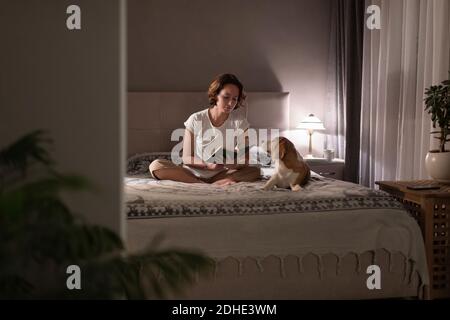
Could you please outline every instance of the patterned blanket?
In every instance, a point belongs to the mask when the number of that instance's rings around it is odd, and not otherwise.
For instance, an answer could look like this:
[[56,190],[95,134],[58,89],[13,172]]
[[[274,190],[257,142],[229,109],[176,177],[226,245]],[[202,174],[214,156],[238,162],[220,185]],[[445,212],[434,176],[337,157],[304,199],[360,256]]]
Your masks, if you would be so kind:
[[261,181],[250,183],[239,183],[223,187],[206,184],[189,184],[171,181],[160,181],[149,178],[148,166],[151,161],[161,154],[147,154],[131,158],[128,163],[127,171],[128,175],[125,181],[125,190],[127,213],[129,218],[147,218],[213,216],[234,215],[247,215],[314,212],[321,211],[383,208],[392,209],[403,209],[402,205],[385,192],[374,190],[355,184],[322,177],[313,173],[311,180],[301,192],[293,192],[288,189],[276,189],[272,191],[266,191],[260,190],[271,173],[270,169],[263,169],[263,177]]

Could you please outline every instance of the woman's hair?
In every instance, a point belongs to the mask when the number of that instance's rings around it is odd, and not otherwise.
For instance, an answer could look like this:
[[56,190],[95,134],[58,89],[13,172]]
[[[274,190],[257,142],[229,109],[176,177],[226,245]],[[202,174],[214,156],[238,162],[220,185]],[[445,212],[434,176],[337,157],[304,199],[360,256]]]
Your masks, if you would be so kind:
[[231,74],[221,74],[216,77],[212,82],[209,87],[208,91],[209,105],[214,106],[217,102],[217,96],[221,91],[225,85],[230,84],[236,85],[238,87],[239,91],[238,101],[235,108],[236,109],[242,106],[243,102],[245,101],[246,95],[243,89],[243,85],[242,84],[235,75]]

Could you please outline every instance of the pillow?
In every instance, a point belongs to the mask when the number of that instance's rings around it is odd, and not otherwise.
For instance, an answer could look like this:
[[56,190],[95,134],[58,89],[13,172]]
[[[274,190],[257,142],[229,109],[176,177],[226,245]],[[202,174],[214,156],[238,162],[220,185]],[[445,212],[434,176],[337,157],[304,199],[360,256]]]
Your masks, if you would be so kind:
[[149,166],[152,161],[156,159],[164,159],[171,160],[171,152],[150,152],[148,153],[136,154],[127,159],[127,165],[126,174],[130,175],[149,174]]
[[262,148],[258,146],[253,146],[250,148],[249,155],[250,163],[254,164],[255,163],[262,166],[263,167],[271,167],[272,163],[272,160],[270,155]]

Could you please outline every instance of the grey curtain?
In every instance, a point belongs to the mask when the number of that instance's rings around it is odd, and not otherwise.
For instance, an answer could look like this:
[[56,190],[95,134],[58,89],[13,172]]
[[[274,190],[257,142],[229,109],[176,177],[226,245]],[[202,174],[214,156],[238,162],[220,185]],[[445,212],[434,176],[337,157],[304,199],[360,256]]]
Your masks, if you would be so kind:
[[367,5],[378,5],[381,10],[381,29],[364,32],[364,47],[362,93],[360,179],[360,184],[374,188],[375,181],[392,180],[424,180],[429,178],[425,168],[425,158],[428,151],[435,148],[437,140],[430,135],[432,129],[430,116],[424,109],[424,93],[426,88],[447,78],[450,67],[450,0],[367,0]]
[[328,101],[329,105],[328,112],[324,115],[327,128],[326,137],[326,148],[335,150],[336,157],[345,159],[346,163],[344,174],[344,180],[358,183],[359,177],[360,125],[361,113],[361,90],[363,46],[363,35],[365,23],[364,17],[365,11],[364,0],[334,0],[332,4],[330,47],[328,79]]

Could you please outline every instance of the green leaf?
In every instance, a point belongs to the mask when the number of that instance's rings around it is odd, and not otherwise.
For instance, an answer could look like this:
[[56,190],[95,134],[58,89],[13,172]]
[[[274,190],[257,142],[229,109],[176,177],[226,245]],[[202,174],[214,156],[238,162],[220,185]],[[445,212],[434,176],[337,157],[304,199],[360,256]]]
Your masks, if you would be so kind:
[[[424,100],[425,104],[424,110],[428,112],[431,116],[431,120],[434,128],[438,126],[441,128],[448,128],[450,125],[450,80],[445,80],[440,84],[436,85],[432,85],[428,88],[425,89],[425,96]],[[430,134],[436,134],[438,133],[445,134],[445,133],[434,131]]]
[[9,170],[16,170],[22,173],[25,173],[28,166],[35,162],[40,163],[48,167],[52,166],[54,162],[47,151],[43,146],[45,144],[51,144],[53,141],[45,137],[45,131],[41,130],[37,130],[25,135],[4,149],[0,151],[0,173]]
[[[215,262],[200,253],[183,249],[158,249],[162,239],[162,234],[156,234],[150,246],[142,252],[131,254],[126,253],[121,238],[114,232],[104,227],[86,224],[81,218],[75,216],[61,198],[61,191],[95,191],[99,190],[86,179],[77,175],[62,174],[53,169],[53,163],[44,144],[43,131],[36,131],[23,137],[0,152],[0,298],[10,298],[125,299],[141,299],[155,297],[166,297],[172,292],[179,292],[194,281],[196,272],[207,272]],[[65,286],[65,268],[70,264],[75,264],[81,267],[83,275],[83,290],[79,292],[69,292]],[[29,167],[36,164],[44,165],[45,170],[31,171]],[[35,275],[46,275],[50,273],[52,277],[44,280]],[[157,278],[160,269],[162,279]],[[24,274],[36,276],[25,278]]]

